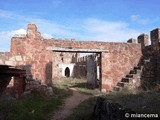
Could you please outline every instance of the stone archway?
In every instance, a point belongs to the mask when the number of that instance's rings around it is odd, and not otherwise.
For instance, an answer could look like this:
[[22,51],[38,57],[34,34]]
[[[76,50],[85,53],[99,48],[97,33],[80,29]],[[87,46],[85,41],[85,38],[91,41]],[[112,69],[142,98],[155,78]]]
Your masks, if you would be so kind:
[[66,77],[70,77],[70,70],[67,66],[65,70],[65,75]]

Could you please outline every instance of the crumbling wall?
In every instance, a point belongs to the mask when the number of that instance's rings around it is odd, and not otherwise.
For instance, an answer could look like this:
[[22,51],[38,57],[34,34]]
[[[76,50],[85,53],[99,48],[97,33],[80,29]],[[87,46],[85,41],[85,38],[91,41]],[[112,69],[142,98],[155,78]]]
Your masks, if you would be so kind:
[[27,71],[27,78],[38,79],[36,80],[41,80],[42,83],[51,84],[52,84],[52,79],[58,77],[62,76],[62,72],[60,67],[59,69],[60,64],[71,63],[75,62],[77,58],[76,53],[65,53],[48,51],[47,52],[46,47],[53,47],[55,43],[56,45],[56,40],[52,39],[48,40],[44,39],[43,38],[37,28],[35,24],[32,23],[28,24],[27,35],[22,37],[17,36],[12,37],[11,44],[11,53],[13,56],[17,56],[18,55],[24,58],[23,63],[19,63],[15,65],[25,65],[25,67],[24,67]]
[[94,56],[89,56],[87,60],[87,82],[91,87],[95,88],[97,85],[97,67]]
[[52,63],[53,67],[53,77],[52,78],[54,79],[62,77],[62,75],[65,74],[61,72],[64,72],[63,67],[64,66],[71,64],[71,65],[77,62],[78,53],[74,53],[64,52],[53,52],[53,65]]
[[100,53],[92,53],[92,54],[81,57],[79,57],[77,62],[76,63],[74,67],[74,77],[88,80],[86,81],[90,87],[94,88],[98,86],[99,85],[99,81],[101,80],[100,76],[101,72],[100,74],[101,65],[100,62],[101,58],[100,57]]
[[103,51],[101,56],[102,72],[102,78],[101,89],[104,91],[112,89],[117,83],[119,81],[132,69],[138,64],[140,59],[142,55],[141,48],[141,44],[133,43],[119,43],[109,42],[111,43],[103,42],[85,41],[72,41],[65,43],[66,42],[62,40],[60,41],[56,41],[55,45],[56,47],[82,49],[96,49],[105,50],[109,50],[109,53],[104,53]]
[[86,79],[87,75],[87,57],[89,56],[84,56],[82,57],[78,57],[77,61],[74,67],[74,76],[75,78],[79,78]]
[[108,54],[106,53],[102,53],[102,90],[105,91],[113,88],[117,83],[118,82],[124,77],[138,64],[142,54],[141,53],[141,46],[139,44],[133,43],[111,43],[108,45],[106,45],[106,48],[108,48],[110,52]]
[[9,52],[0,52],[0,64],[12,65],[15,66],[20,64],[23,65],[24,61],[25,58],[20,55],[13,55]]
[[[71,41],[67,40],[52,39],[48,40],[43,39],[35,24],[30,23],[32,24],[28,24],[27,36],[14,36],[11,41],[11,49],[10,56],[21,56],[22,61],[18,63],[13,63],[13,65],[25,65],[27,70],[28,70],[28,76],[33,78],[36,79],[42,80],[42,83],[51,83],[51,72],[53,74],[52,75],[59,74],[59,72],[56,68],[57,66],[62,60],[60,55],[61,53],[46,50],[46,47],[51,47],[66,48],[73,49],[71,48],[80,49],[90,49],[109,50],[109,53],[102,52],[101,55],[101,63],[102,67],[101,74],[102,79],[101,86],[101,90],[105,91],[109,90],[129,72],[139,61],[142,54],[141,53],[141,44],[133,43],[115,43],[111,42],[109,43],[105,42],[85,41],[75,41],[73,38]],[[68,56],[67,53],[64,53],[64,61],[67,56]],[[75,53],[72,54],[68,53],[70,54],[69,58],[75,55]],[[47,68],[51,70],[52,68],[52,72],[48,71]],[[15,60],[12,61],[15,62]]]
[[156,29],[155,29],[150,32],[151,44],[152,45],[148,45],[148,36],[147,34],[143,34],[138,37],[138,39],[142,45],[143,56],[141,62],[143,63],[141,63],[143,67],[143,69],[141,77],[141,86],[145,89],[150,89],[155,88],[156,85],[160,83],[160,61],[159,63],[160,59],[160,43],[159,45],[160,41],[160,29],[158,28]]
[[52,64],[50,64],[52,61],[52,54],[54,54],[50,51],[46,51],[45,48],[46,46],[50,46],[48,45],[52,43],[50,43],[45,40],[42,40],[42,38],[35,25],[31,23],[31,24],[28,25],[27,35],[24,37],[18,37],[16,36],[12,37],[11,44],[11,54],[15,56],[18,55],[19,55],[24,58],[23,63],[16,64],[19,66],[22,65],[26,66],[25,69],[26,69],[28,74],[27,73],[27,78],[30,78],[42,80],[42,83],[47,83],[47,84],[51,83],[51,76],[49,80],[48,78],[50,77],[47,77],[49,73],[46,69],[48,68],[51,69],[50,67],[52,67]]

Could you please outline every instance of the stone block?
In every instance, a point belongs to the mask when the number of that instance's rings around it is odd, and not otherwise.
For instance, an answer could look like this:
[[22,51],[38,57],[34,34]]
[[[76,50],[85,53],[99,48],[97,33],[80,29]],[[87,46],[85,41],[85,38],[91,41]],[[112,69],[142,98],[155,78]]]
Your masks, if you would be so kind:
[[148,46],[148,35],[146,34],[142,34],[138,36],[138,43],[141,43],[142,48],[144,49],[145,46]]
[[136,43],[136,39],[131,38],[131,39],[128,40],[127,43]]
[[4,64],[4,61],[0,59],[0,64]]
[[48,96],[52,96],[53,95],[53,91],[52,87],[47,87],[45,94]]
[[14,66],[15,65],[15,61],[5,61],[6,66],[7,65],[11,65]]
[[37,40],[41,40],[42,36],[41,38],[41,35],[36,26],[34,23],[29,23],[28,25],[27,34],[27,38],[31,39],[29,40],[35,40],[33,39]]
[[17,62],[18,61],[22,61],[22,57],[20,56],[15,56]]
[[11,56],[13,57],[9,57],[9,61],[15,61],[15,56]]
[[156,49],[157,51],[158,44],[159,46],[160,38],[160,29],[158,28],[155,29],[150,32],[151,42],[151,44],[155,51]]

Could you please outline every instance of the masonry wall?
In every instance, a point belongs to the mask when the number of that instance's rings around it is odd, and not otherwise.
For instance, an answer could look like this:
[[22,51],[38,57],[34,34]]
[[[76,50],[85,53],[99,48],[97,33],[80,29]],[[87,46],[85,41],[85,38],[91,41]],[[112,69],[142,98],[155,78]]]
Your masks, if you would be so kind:
[[74,67],[74,76],[75,78],[79,78],[86,79],[87,77],[87,60],[88,56],[84,56],[82,57],[78,57],[77,61]]
[[62,77],[63,71],[62,72],[62,67],[70,64],[71,63],[76,63],[77,62],[77,58],[78,56],[77,55],[79,54],[75,53],[63,52],[53,52],[53,58],[52,56],[53,60],[53,65],[52,63],[53,67],[53,71],[52,76],[53,74],[52,78],[55,79]]
[[[44,83],[51,84],[52,80],[52,78],[55,74],[59,74],[59,71],[57,71],[56,66],[56,62],[59,63],[59,58],[61,61],[60,54],[52,51],[48,51],[47,52],[46,47],[51,47],[56,48],[54,47],[63,48],[68,48],[73,49],[71,48],[80,49],[92,49],[109,50],[109,53],[101,53],[102,76],[101,89],[104,92],[113,88],[116,84],[119,81],[136,65],[137,65],[139,61],[142,54],[141,51],[141,44],[133,43],[113,43],[89,41],[75,41],[73,38],[71,41],[67,40],[59,40],[53,39],[47,40],[43,39],[40,33],[35,25],[31,23],[31,24],[28,25],[27,35],[25,37],[21,37],[17,36],[13,37],[11,41],[11,50],[9,59],[13,56],[21,56],[22,60],[18,63],[14,63],[16,61],[12,60],[13,64],[14,65],[19,65],[17,66],[23,65],[27,71],[27,76],[32,78],[41,80]],[[67,53],[66,56],[64,57],[67,57]]]
[[60,41],[56,41],[55,47],[69,48],[86,49],[96,49],[105,50],[109,50],[109,53],[102,53],[101,58],[102,58],[101,62],[102,66],[102,83],[101,90],[105,92],[106,91],[112,89],[117,83],[119,81],[127,74],[128,74],[130,70],[134,68],[139,62],[142,55],[141,48],[141,44],[133,43],[118,43],[96,42],[92,41],[88,42],[84,41],[72,41],[65,43],[66,42],[62,40]]
[[102,53],[102,80],[103,78],[102,85],[102,89],[103,91],[108,90],[112,88],[116,85],[118,81],[122,81],[120,80],[127,75],[139,62],[142,54],[141,53],[141,48],[139,44],[133,43],[127,44],[129,43],[111,43],[107,46],[105,46],[109,49],[110,53],[109,54],[105,53]]
[[[101,69],[100,60],[101,60],[100,55],[100,53],[95,53],[97,54],[93,53],[95,54],[92,53],[92,54],[81,57],[79,57],[74,67],[74,77],[79,78],[88,79],[87,76],[88,73],[92,71],[93,71],[93,69],[89,67],[88,69],[88,65],[91,63],[87,60],[90,59],[88,58],[92,56],[94,59],[94,61],[96,65],[96,69],[94,74],[92,75],[95,76],[96,74],[97,79],[96,77],[96,81],[101,79],[100,76],[100,72],[99,74],[100,70],[98,69]],[[92,77],[91,75],[90,77]]]
[[150,89],[155,88],[156,85],[160,83],[160,73],[159,75],[160,71],[160,29],[159,28],[152,30],[150,33],[150,35],[151,45],[148,45],[148,36],[147,34],[143,34],[138,37],[142,44],[142,46],[144,46],[142,50],[143,52],[142,62],[143,66],[143,70],[141,76],[141,86],[145,89]]
[[[17,67],[17,65],[19,66],[24,65],[24,69],[28,70],[27,71],[27,78],[29,78],[41,80],[42,83],[51,84],[52,84],[52,79],[63,76],[62,75],[62,71],[60,67],[58,66],[61,64],[66,64],[76,62],[77,58],[76,53],[67,53],[48,51],[47,52],[46,47],[54,46],[55,45],[57,40],[51,39],[47,40],[43,39],[40,33],[35,25],[31,23],[31,24],[28,25],[27,34],[25,37],[20,37],[18,36],[12,37],[11,44],[11,54],[14,56],[19,55],[23,57],[23,64],[16,64]],[[62,55],[63,53],[63,57]]]
[[31,78],[41,80],[42,84],[43,83],[51,84],[52,80],[52,60],[53,52],[51,51],[46,51],[45,47],[48,46],[52,45],[52,41],[43,40],[40,34],[37,29],[37,27],[33,24],[29,24],[28,26],[27,35],[24,37],[18,37],[16,36],[12,37],[11,44],[11,54],[14,56],[18,55],[22,56],[23,60],[23,64],[17,64],[16,66],[23,66],[27,71],[27,78],[29,79]]
[[13,65],[16,66],[20,64],[23,65],[24,64],[24,60],[22,56],[20,55],[13,55],[9,52],[0,52],[0,64],[4,65],[3,64],[9,65]]

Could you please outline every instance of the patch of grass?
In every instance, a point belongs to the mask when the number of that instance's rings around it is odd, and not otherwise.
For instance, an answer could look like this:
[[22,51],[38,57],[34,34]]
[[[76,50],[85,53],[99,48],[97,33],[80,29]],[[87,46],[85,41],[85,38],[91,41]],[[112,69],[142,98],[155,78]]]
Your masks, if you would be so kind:
[[160,115],[160,108],[157,106],[160,106],[160,93],[153,90],[151,91],[136,90],[138,91],[132,93],[132,91],[123,91],[115,93],[110,93],[112,94],[106,95],[107,100],[108,99],[112,99],[111,100],[120,104],[126,108],[130,108],[134,111],[138,113],[155,113]]
[[77,83],[82,82],[78,79],[72,78],[68,77],[70,78],[64,77],[63,78],[57,79],[54,81],[54,85],[52,86],[62,89],[67,89],[72,86],[76,84]]
[[[103,96],[107,98],[105,99],[111,100],[116,103],[118,103],[124,107],[125,108],[129,108],[138,113],[153,114],[159,114],[160,116],[160,93],[153,90],[154,91],[147,91],[139,90],[132,92],[134,91],[129,91],[123,90],[119,92],[113,92],[109,94]],[[65,120],[92,120],[93,114],[93,110],[96,100],[95,98],[91,98],[88,100],[83,102],[75,109],[74,110],[73,114],[68,118]]]
[[44,95],[42,95],[36,92],[30,92],[32,93],[25,96],[20,100],[16,100],[0,101],[0,119],[6,118],[8,120],[46,120],[49,116],[50,114],[54,115],[52,114],[59,109],[59,105],[60,106],[64,103],[64,99],[70,94],[69,92],[63,89],[55,88],[55,87],[53,88],[55,96],[48,97]]
[[88,88],[87,84],[87,80],[83,79],[69,78],[63,77],[65,78],[62,78],[58,80],[55,81],[54,86],[55,86],[62,89],[69,89],[67,88],[73,87],[78,90],[78,91],[82,93],[87,94],[93,95],[102,94],[99,89],[100,88],[96,88],[94,89]]
[[94,107],[96,100],[95,98],[91,98],[87,100],[82,102],[82,103],[78,105],[78,107],[74,109],[73,113],[67,118],[64,120],[93,120],[92,115]]
[[98,88],[92,89],[87,88],[83,88],[75,87],[80,93],[91,95],[95,95],[102,94]]

